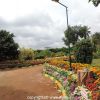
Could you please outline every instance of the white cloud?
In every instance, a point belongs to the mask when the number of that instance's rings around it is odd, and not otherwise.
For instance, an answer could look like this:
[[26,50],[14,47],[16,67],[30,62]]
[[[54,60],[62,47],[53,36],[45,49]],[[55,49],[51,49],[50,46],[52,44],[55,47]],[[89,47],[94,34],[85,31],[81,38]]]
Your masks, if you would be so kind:
[[[15,34],[15,39],[19,44],[21,46],[29,47],[34,49],[49,47],[60,47],[64,46],[64,44],[62,40],[62,38],[64,35],[64,31],[66,28],[66,17],[65,8],[60,5],[57,3],[53,2],[50,0],[0,0],[0,28],[6,29],[7,30]],[[93,6],[92,3],[88,3],[88,0],[59,0],[63,3],[68,6],[69,14],[69,24],[72,25],[79,25],[79,24],[83,25],[87,25],[92,28],[91,29],[92,32],[96,31],[100,31],[100,6],[96,7]]]

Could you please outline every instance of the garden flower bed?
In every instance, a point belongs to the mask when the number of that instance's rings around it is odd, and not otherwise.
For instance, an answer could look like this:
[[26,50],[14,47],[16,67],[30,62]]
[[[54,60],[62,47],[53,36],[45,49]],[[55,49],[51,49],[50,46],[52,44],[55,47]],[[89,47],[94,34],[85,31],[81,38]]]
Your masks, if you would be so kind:
[[[65,95],[63,96],[66,96],[67,99],[65,100],[100,100],[98,99],[100,95],[99,86],[100,85],[99,82],[100,81],[98,77],[98,76],[97,74],[96,78],[92,79],[94,78],[90,76],[91,77],[87,77],[89,78],[85,80],[85,85],[84,83],[80,86],[78,83],[78,73],[77,75],[76,71],[70,71],[66,70],[69,68],[64,67],[62,67],[66,65],[62,65],[62,63],[61,62],[57,63],[52,62],[54,63],[52,63],[50,62],[48,65],[47,62],[44,66],[43,72],[46,76],[53,77],[50,79],[54,80],[54,81],[58,86],[58,87],[60,86],[60,90],[62,91],[66,91],[61,93]],[[79,64],[80,65],[83,67],[88,64],[85,64],[85,65]],[[67,62],[63,64],[69,64]],[[52,64],[52,65],[49,64],[51,63]],[[63,60],[62,62],[64,62]],[[92,75],[94,75],[93,73]],[[59,85],[60,83],[61,85]],[[59,66],[56,66],[57,65]],[[78,72],[78,69],[77,70]]]

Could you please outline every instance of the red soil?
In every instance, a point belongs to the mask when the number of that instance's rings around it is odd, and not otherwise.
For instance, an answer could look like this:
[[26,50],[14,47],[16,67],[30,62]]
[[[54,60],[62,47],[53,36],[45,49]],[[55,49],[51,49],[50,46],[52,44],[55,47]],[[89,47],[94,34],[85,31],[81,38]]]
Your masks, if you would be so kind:
[[60,96],[60,93],[58,93],[56,88],[54,88],[54,84],[50,79],[43,76],[42,74],[43,66],[41,65],[37,66],[31,67],[19,69],[6,71],[0,71],[0,100],[31,100],[27,98],[29,97],[27,96],[33,96],[33,98],[30,99],[33,100],[43,100],[41,99],[34,99],[34,95],[35,96]]

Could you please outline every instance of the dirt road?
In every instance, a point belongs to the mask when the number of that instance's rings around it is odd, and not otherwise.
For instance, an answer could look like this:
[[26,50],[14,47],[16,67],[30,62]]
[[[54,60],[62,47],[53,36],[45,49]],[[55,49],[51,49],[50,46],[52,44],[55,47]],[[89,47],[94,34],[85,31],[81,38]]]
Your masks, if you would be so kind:
[[39,99],[34,99],[35,96],[60,96],[60,94],[58,93],[56,88],[54,88],[54,83],[49,79],[43,76],[42,73],[43,66],[41,65],[37,66],[31,67],[19,69],[7,71],[0,71],[0,100],[29,100],[29,97],[30,96],[32,96],[32,98],[30,98],[30,100],[37,100]]

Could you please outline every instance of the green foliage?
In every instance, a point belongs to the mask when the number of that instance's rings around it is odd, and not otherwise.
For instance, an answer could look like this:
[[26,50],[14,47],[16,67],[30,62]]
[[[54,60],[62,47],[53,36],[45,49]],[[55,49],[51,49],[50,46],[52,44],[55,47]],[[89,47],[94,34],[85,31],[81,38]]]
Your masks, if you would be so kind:
[[90,32],[89,29],[91,29],[86,26],[77,26],[76,31],[78,28],[78,35],[80,38],[84,38],[85,39],[89,37]]
[[[34,59],[42,59],[46,57],[54,57],[66,55],[68,54],[68,49],[64,47],[60,48],[52,48],[44,50],[36,50],[34,55]],[[72,52],[72,47],[71,50]]]
[[100,58],[100,32],[96,32],[96,33],[92,35],[92,41],[95,47],[94,58]]
[[8,32],[5,30],[0,30],[0,60],[14,59],[18,57],[18,44],[16,43],[15,42],[13,38],[15,36],[13,34]]
[[100,69],[100,59],[93,59],[92,66],[94,66]]
[[75,34],[77,32],[73,29],[74,28],[69,26],[67,30],[65,30],[64,35],[65,33],[65,38],[63,38],[63,40],[65,44],[65,45],[69,46],[68,45],[72,43],[73,45],[77,42],[78,36],[79,35]]
[[56,53],[61,52],[68,53],[68,49],[65,47],[61,47],[63,48],[52,48],[48,50],[52,52],[52,53]]
[[63,52],[58,52],[54,55],[57,57],[64,56],[66,54]]
[[100,58],[100,48],[98,49],[97,49],[93,56],[94,56],[95,60],[96,59]]
[[86,63],[91,64],[92,63],[93,53],[93,49],[94,51],[93,45],[89,39],[86,39],[82,40],[75,45],[75,57],[77,62],[82,63]]
[[44,59],[46,57],[41,53],[35,52],[34,59]]
[[89,2],[92,1],[94,5],[94,6],[98,6],[100,4],[100,0],[89,0]]
[[96,46],[100,46],[100,32],[96,32],[96,33],[92,35],[92,41]]
[[46,57],[51,57],[51,50],[50,52],[47,48],[47,50],[41,50],[40,52],[36,52],[34,56],[34,59],[42,59]]
[[48,50],[51,51],[52,55],[51,53],[52,57],[54,57],[58,54],[59,55],[58,53],[62,54],[61,53],[62,51],[63,55],[67,55],[68,53],[68,48],[64,47],[60,48],[52,48]]
[[28,60],[32,60],[34,56],[34,51],[30,48],[31,49],[21,48],[20,48],[19,52],[20,50],[19,55],[19,60],[21,61]]
[[67,47],[70,43],[71,44],[74,45],[76,42],[82,38],[86,39],[87,38],[89,37],[90,32],[88,27],[87,26],[83,26],[79,25],[81,26],[69,26],[67,30],[64,32],[65,36],[63,39],[64,42]]

